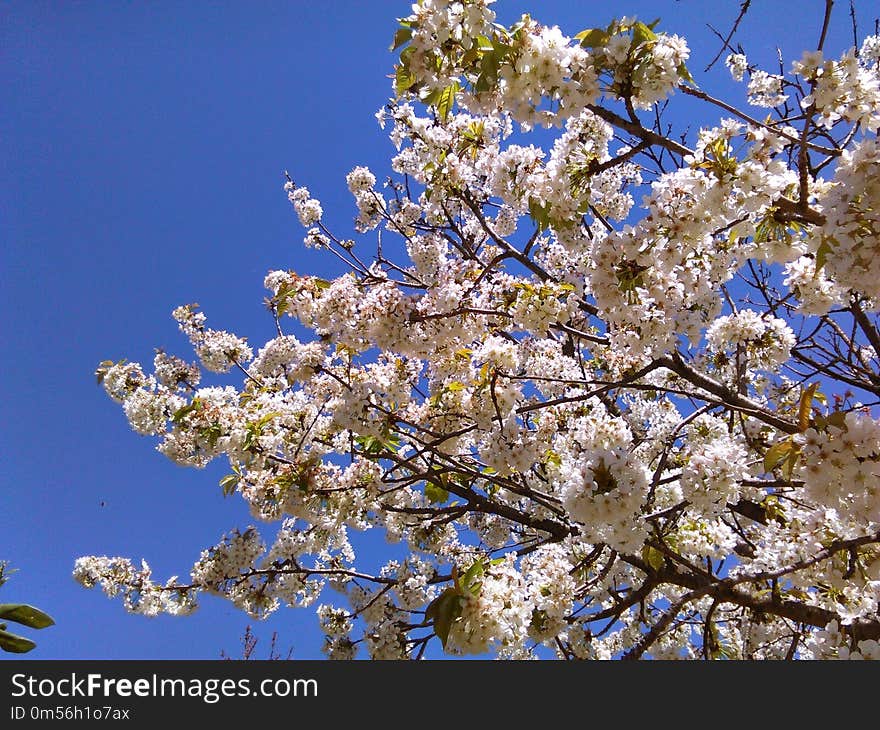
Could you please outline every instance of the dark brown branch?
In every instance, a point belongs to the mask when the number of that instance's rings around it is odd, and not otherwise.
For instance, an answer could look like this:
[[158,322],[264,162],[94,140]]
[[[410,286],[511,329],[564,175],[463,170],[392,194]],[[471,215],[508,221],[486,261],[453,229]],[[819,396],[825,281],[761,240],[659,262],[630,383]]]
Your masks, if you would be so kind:
[[827,219],[824,215],[786,197],[780,196],[781,197],[774,201],[774,205],[777,209],[773,218],[779,222],[785,222],[794,221],[816,225],[823,225]]
[[[776,571],[767,571],[734,579],[719,579],[707,576],[704,571],[696,572],[681,572],[668,562],[655,577],[641,559],[629,557],[623,558],[629,563],[643,570],[654,579],[691,589],[688,601],[706,595],[710,595],[722,602],[730,603],[759,612],[792,620],[802,624],[821,628],[840,618],[835,612],[799,601],[791,601],[780,598],[778,594],[752,594],[741,586],[747,583],[766,583],[811,566],[828,559],[836,553],[863,545],[880,542],[880,532],[848,540],[836,541],[813,557]],[[880,620],[861,619],[841,627],[855,642],[864,639],[880,639]]]
[[[681,86],[680,89],[683,93],[713,104],[725,110],[753,126],[765,129],[796,144],[801,144],[802,140],[778,128],[760,121],[752,117],[733,106],[708,94],[701,90],[686,86]],[[810,143],[806,143],[809,148],[835,158],[842,154],[840,150]]]
[[750,7],[751,0],[744,0],[740,7],[740,11],[727,37],[723,39],[723,43],[721,48],[716,55],[703,71],[708,72],[721,56],[726,48],[731,49],[730,42],[737,30],[742,20]]
[[693,154],[692,150],[678,143],[644,127],[640,124],[620,116],[609,110],[595,104],[588,104],[587,108],[605,121],[635,136],[653,146],[658,146],[681,156]]
[[670,356],[661,358],[658,362],[693,385],[706,391],[718,397],[727,407],[748,413],[785,433],[794,434],[799,432],[798,425],[773,413],[754,401],[732,390],[723,384],[707,376],[700,373],[683,361],[679,353],[674,353]]
[[880,358],[880,334],[877,329],[865,313],[858,302],[853,302],[850,309],[859,327],[867,338],[871,345],[877,357]]
[[821,27],[820,37],[817,46],[818,51],[824,50],[823,49],[830,23],[832,8],[833,8],[834,0],[825,0],[825,9],[822,28]]

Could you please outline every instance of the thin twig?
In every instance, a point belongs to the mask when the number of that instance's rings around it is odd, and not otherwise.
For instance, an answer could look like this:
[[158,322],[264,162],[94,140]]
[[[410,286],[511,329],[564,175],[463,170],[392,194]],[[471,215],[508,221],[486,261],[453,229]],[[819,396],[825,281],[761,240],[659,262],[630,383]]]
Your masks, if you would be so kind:
[[708,72],[712,67],[720,58],[726,48],[731,49],[730,42],[733,36],[737,30],[740,23],[744,17],[750,6],[751,0],[744,0],[740,7],[740,11],[733,26],[727,36],[723,41],[722,47],[706,68],[705,67],[704,72]]

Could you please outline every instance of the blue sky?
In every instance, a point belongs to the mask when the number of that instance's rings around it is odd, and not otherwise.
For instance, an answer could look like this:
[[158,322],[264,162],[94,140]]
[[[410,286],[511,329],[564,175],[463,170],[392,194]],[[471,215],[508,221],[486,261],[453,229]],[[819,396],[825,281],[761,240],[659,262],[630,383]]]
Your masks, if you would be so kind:
[[[303,248],[301,229],[282,189],[285,169],[320,198],[332,229],[351,236],[354,208],[343,177],[356,164],[367,164],[382,178],[393,149],[372,116],[391,94],[392,54],[387,51],[398,17],[409,14],[409,3],[388,0],[297,2],[0,2],[0,241],[2,245],[1,328],[4,340],[0,555],[19,570],[0,593],[2,602],[27,601],[52,614],[58,625],[31,635],[39,646],[28,658],[209,659],[239,654],[239,638],[251,620],[226,602],[208,597],[191,618],[148,618],[126,615],[120,603],[75,585],[70,573],[77,555],[104,554],[148,559],[159,579],[187,573],[197,554],[231,528],[252,522],[239,499],[223,499],[216,481],[227,471],[219,461],[203,471],[178,468],[154,451],[154,442],[131,432],[120,409],[96,384],[93,373],[100,360],[122,358],[151,363],[155,347],[192,359],[169,313],[176,305],[198,301],[213,327],[246,336],[255,347],[274,335],[272,323],[262,305],[265,271],[282,267],[329,277],[342,272],[334,259]],[[705,23],[727,32],[741,3],[692,0],[606,3],[500,0],[494,9],[507,25],[525,12],[570,34],[607,23],[614,13],[662,20],[660,28],[688,37],[692,50],[691,70],[701,87],[728,94],[733,88],[721,63],[708,75],[701,72],[720,46]],[[738,36],[752,56],[772,64],[778,42],[789,60],[814,47],[824,3],[755,0]],[[264,650],[274,629],[281,647],[300,659],[319,658],[321,641],[313,611],[284,610],[253,628]],[[835,51],[852,44],[847,6],[840,2],[827,46]],[[856,2],[861,33],[874,27],[869,2]]]

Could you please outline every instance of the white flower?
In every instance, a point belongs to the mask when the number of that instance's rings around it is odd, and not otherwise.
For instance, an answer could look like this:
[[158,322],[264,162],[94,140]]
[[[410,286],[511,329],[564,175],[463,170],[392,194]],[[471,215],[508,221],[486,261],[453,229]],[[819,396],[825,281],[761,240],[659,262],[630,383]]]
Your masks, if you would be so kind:
[[365,167],[356,167],[345,177],[351,194],[356,194],[360,192],[369,191],[375,186],[376,180],[375,176]]
[[773,75],[761,70],[757,70],[752,73],[748,86],[748,95],[749,103],[756,106],[773,108],[780,105],[786,101],[788,97],[782,90],[783,77],[777,75]]
[[745,72],[748,68],[748,61],[745,55],[736,53],[728,55],[725,62],[734,80],[741,81]]

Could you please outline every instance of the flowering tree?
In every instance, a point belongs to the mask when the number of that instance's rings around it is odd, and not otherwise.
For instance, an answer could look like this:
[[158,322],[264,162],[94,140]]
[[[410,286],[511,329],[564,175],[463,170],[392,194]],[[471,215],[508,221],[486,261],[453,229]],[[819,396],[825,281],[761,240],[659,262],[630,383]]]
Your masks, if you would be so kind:
[[[501,657],[626,658],[880,658],[880,421],[871,413],[880,395],[880,145],[880,37],[874,35],[836,59],[822,54],[832,3],[827,4],[818,46],[778,74],[758,69],[740,52],[726,57],[733,78],[747,83],[745,111],[700,89],[689,72],[686,40],[629,17],[569,37],[526,16],[510,28],[497,24],[488,0],[421,0],[396,32],[395,98],[377,116],[395,144],[393,175],[383,186],[362,166],[346,177],[357,206],[356,230],[378,246],[338,236],[324,223],[321,203],[289,177],[285,189],[305,230],[305,245],[325,249],[347,263],[351,271],[333,281],[282,269],[264,279],[278,334],[255,352],[243,337],[210,327],[194,304],[173,311],[202,366],[159,351],[150,374],[136,362],[104,362],[97,376],[138,433],[159,437],[158,450],[178,464],[200,467],[221,456],[230,462],[222,491],[246,500],[256,521],[281,524],[265,541],[256,527],[233,531],[200,555],[186,580],[153,581],[150,568],[119,557],[83,557],[74,568],[79,582],[123,597],[128,610],[144,614],[191,612],[203,593],[219,595],[259,618],[283,606],[316,606],[329,657],[421,657],[433,641],[450,654],[493,653]],[[721,118],[689,141],[662,118],[673,95],[694,97]],[[370,529],[403,548],[376,572],[363,567],[350,542],[351,532]],[[202,370],[236,375],[236,384],[200,385]],[[306,341],[284,331],[290,317],[314,334]],[[559,130],[547,149],[528,142],[548,137],[539,127]]]

